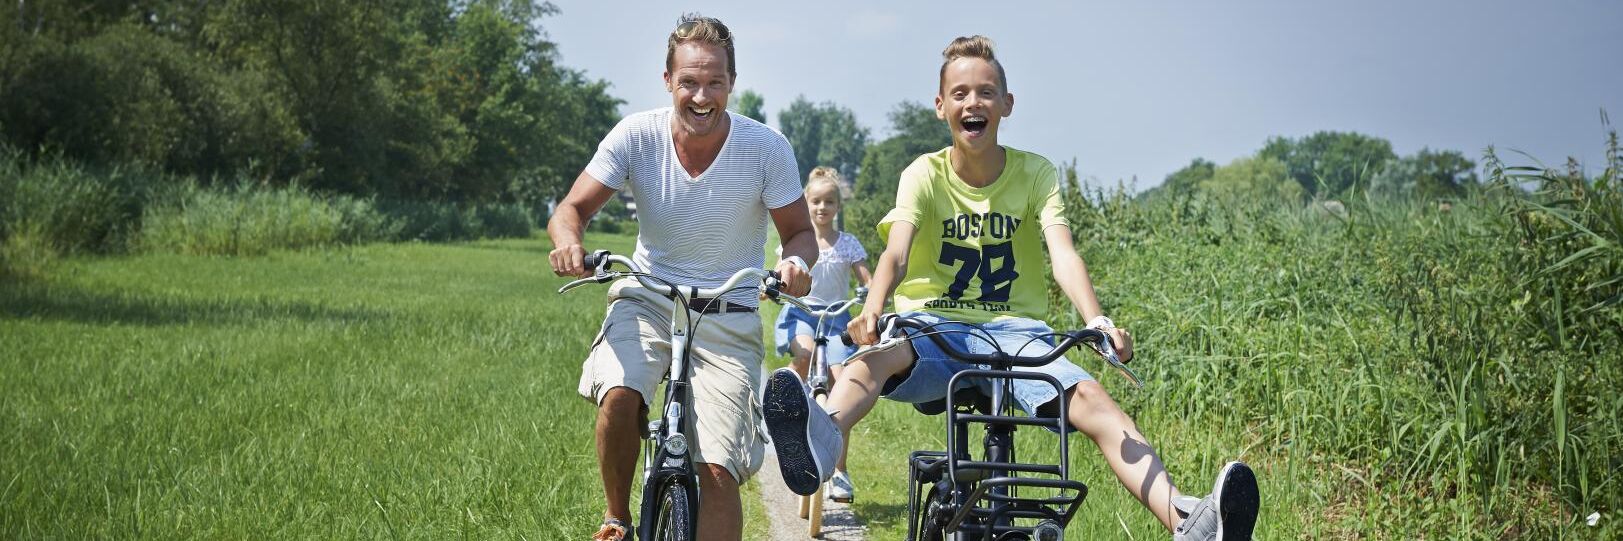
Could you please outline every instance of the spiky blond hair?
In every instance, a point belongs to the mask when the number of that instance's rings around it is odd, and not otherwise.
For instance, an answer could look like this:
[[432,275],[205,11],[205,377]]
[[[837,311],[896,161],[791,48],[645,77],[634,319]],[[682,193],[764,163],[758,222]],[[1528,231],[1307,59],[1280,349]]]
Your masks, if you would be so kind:
[[961,58],[977,58],[987,61],[995,67],[998,73],[1000,86],[1003,92],[1008,92],[1006,73],[1002,65],[995,57],[993,40],[981,35],[976,35],[969,37],[957,37],[943,50],[942,55],[944,60],[940,69],[938,88],[944,84],[945,71],[952,62]]

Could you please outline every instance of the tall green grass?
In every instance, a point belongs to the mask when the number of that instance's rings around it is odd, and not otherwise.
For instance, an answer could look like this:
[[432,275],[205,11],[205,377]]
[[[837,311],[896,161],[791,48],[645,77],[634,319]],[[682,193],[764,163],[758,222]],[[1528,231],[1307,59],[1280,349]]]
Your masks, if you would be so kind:
[[[1339,213],[1318,202],[1308,206],[1190,197],[1143,201],[1110,192],[1071,197],[1070,220],[1107,312],[1134,332],[1145,389],[1133,390],[1085,355],[1076,362],[1099,376],[1160,452],[1179,487],[1200,495],[1222,462],[1239,457],[1257,466],[1263,487],[1262,536],[1266,539],[1410,539],[1617,538],[1623,464],[1623,277],[1620,163],[1614,135],[1602,174],[1504,164],[1490,157],[1483,187],[1451,200],[1348,200]],[[67,258],[63,272],[0,288],[0,410],[10,445],[0,452],[0,537],[563,537],[587,531],[598,514],[589,407],[572,390],[601,302],[582,307],[548,292],[561,281],[544,272],[545,242],[505,241],[452,246],[369,246],[237,260],[156,253],[124,258]],[[856,508],[876,540],[901,537],[908,451],[942,447],[942,420],[884,400],[853,437],[851,464],[859,492]],[[1094,488],[1069,534],[1074,539],[1164,538],[1165,532],[1120,489],[1089,441],[1070,441],[1075,476]],[[1040,460],[1043,432],[1020,431],[1021,447]],[[131,230],[112,227],[76,238],[125,238]],[[7,243],[24,222],[7,211]],[[1056,308],[1055,327],[1081,324]],[[1582,520],[1595,511],[1603,516],[1595,528]],[[628,250],[630,239],[615,237],[607,243]]]
[[383,212],[399,221],[401,225],[397,235],[401,240],[450,241],[484,238],[521,238],[532,235],[537,225],[536,214],[522,205],[507,203],[479,204],[461,204],[407,201],[385,201],[380,206]]
[[39,277],[60,256],[150,251],[223,255],[259,255],[273,250],[397,240],[455,241],[483,238],[518,238],[534,234],[538,213],[515,203],[463,204],[443,202],[377,202],[372,199],[316,192],[297,185],[271,186],[247,178],[207,183],[136,167],[93,167],[57,157],[31,158],[9,147],[0,146],[0,274],[12,277]]
[[146,187],[153,185],[152,173],[136,168],[93,169],[60,159],[46,158],[43,163],[31,164],[20,151],[0,144],[0,275],[39,275],[59,255],[120,252],[135,232],[131,221],[139,215],[141,201],[148,197]]
[[371,201],[340,196],[323,197],[298,186],[269,189],[245,183],[226,188],[202,188],[184,181],[169,201],[155,203],[143,214],[138,247],[143,250],[192,254],[235,255],[262,255],[272,250],[389,240],[397,235],[400,225],[377,210]]
[[[1544,537],[1589,531],[1580,520],[1596,510],[1607,516],[1623,504],[1623,433],[1618,423],[1623,404],[1615,391],[1623,382],[1623,324],[1618,151],[1613,136],[1606,169],[1597,177],[1539,167],[1505,167],[1489,156],[1489,185],[1457,200],[1357,200],[1344,202],[1345,213],[1231,199],[1183,198],[1145,202],[1101,191],[1070,209],[1080,245],[1108,311],[1135,330],[1149,387],[1124,399],[1141,423],[1156,424],[1171,411],[1174,426],[1220,426],[1245,443],[1244,457],[1263,466],[1266,477],[1284,474],[1295,484],[1265,486],[1265,520],[1278,524],[1283,508],[1329,518],[1295,518],[1337,536],[1420,537],[1429,531],[1464,538]],[[1202,465],[1223,458],[1200,450],[1194,458]],[[1617,526],[1603,520],[1600,532],[1617,532]],[[1173,458],[1188,450],[1162,449]]]

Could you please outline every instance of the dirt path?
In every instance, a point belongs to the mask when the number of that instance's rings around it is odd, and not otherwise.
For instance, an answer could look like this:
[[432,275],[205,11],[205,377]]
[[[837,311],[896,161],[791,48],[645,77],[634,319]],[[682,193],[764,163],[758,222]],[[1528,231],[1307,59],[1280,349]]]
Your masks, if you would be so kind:
[[[760,493],[771,523],[771,540],[776,541],[790,541],[810,539],[808,535],[808,521],[799,517],[798,511],[799,499],[783,484],[776,456],[769,448],[766,459],[757,477],[761,485]],[[820,539],[828,541],[862,541],[866,539],[866,528],[860,523],[852,512],[849,505],[826,500],[823,507],[824,517]]]

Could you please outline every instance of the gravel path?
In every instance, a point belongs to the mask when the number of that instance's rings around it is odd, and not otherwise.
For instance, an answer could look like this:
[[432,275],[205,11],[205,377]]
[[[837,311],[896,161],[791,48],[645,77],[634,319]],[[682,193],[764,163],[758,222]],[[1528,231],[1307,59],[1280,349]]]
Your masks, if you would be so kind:
[[[761,485],[760,493],[771,523],[771,540],[776,541],[789,541],[811,539],[808,535],[808,521],[799,517],[799,498],[783,484],[776,456],[769,448],[765,462],[756,477]],[[862,541],[866,539],[866,529],[852,512],[849,505],[825,500],[823,507],[824,517],[820,539],[828,541]]]

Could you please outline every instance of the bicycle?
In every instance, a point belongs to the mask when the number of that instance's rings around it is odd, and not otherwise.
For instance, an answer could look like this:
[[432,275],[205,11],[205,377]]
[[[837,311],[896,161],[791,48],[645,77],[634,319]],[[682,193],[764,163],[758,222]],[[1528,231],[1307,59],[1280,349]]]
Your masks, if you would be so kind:
[[[649,273],[630,258],[599,250],[587,256],[584,263],[593,276],[572,281],[558,289],[560,294],[591,283],[604,284],[623,278],[635,278],[641,286],[673,301],[670,335],[672,356],[666,378],[661,414],[649,423],[644,439],[642,500],[639,516],[642,522],[635,537],[647,541],[686,541],[695,538],[699,505],[698,480],[685,431],[692,418],[692,399],[690,387],[690,358],[692,344],[689,339],[704,315],[701,311],[696,319],[690,316],[691,301],[707,299],[717,302],[727,293],[753,287],[761,288],[769,297],[794,298],[778,291],[781,284],[776,273],[765,269],[749,268],[740,270],[717,288],[700,288],[677,285]],[[623,272],[608,270],[614,263],[628,268]]]
[[[867,288],[858,287],[854,297],[827,306],[820,310],[794,297],[781,294],[773,299],[781,304],[785,301],[805,311],[817,319],[813,331],[814,347],[807,371],[807,383],[815,400],[820,405],[825,403],[832,385],[831,372],[826,359],[830,330],[829,325],[830,318],[847,312],[852,306],[860,306],[865,300]],[[822,501],[827,485],[826,481],[811,495],[799,497],[799,517],[808,520],[808,533],[812,538],[821,535],[822,517]]]
[[[1031,339],[1060,338],[1049,353],[1036,356],[1021,356],[1003,351],[987,331],[973,325],[951,322],[957,329],[937,329],[940,325],[888,313],[880,318],[881,342],[855,351],[851,360],[895,347],[904,342],[927,336],[952,358],[987,367],[959,372],[949,380],[947,398],[913,406],[926,415],[946,414],[947,440],[951,451],[915,451],[909,455],[908,540],[946,541],[993,540],[1059,541],[1089,491],[1085,483],[1070,478],[1067,440],[1071,428],[1065,417],[1067,395],[1056,379],[1046,374],[1016,371],[1012,368],[1041,366],[1059,358],[1076,345],[1088,343],[1114,368],[1136,385],[1142,385],[1136,375],[1119,360],[1107,335],[1096,328],[1059,332]],[[1017,426],[1045,427],[1058,434],[1059,464],[1019,463],[1013,435]],[[1047,383],[1057,391],[1057,416],[1013,415],[1013,381],[1022,379]],[[994,346],[989,354],[958,350],[941,335],[948,332],[962,332],[982,338]],[[971,454],[968,433],[971,424],[983,425],[985,434],[979,461]],[[987,380],[992,388],[989,396],[966,384],[977,378]],[[1021,496],[1022,488],[1037,495]],[[842,333],[842,340],[850,344],[850,336]]]

